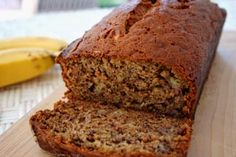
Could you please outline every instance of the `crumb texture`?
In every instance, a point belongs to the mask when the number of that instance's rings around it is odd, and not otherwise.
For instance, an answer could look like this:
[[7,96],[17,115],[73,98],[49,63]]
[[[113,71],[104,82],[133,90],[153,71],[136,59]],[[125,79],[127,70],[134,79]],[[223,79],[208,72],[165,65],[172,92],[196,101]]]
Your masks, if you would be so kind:
[[[53,111],[47,110],[39,112],[31,118],[31,124],[36,134],[36,138],[40,134],[44,133],[43,137],[48,137],[48,142],[59,137],[61,138],[61,143],[65,143],[68,145],[75,146],[81,149],[85,149],[92,152],[101,152],[108,156],[114,154],[122,156],[126,156],[133,153],[138,154],[144,154],[154,156],[166,156],[170,155],[175,156],[185,156],[191,134],[191,121],[186,119],[178,120],[178,119],[155,116],[151,114],[131,110],[119,109],[111,105],[98,105],[100,104],[81,102],[79,101],[75,103],[70,103],[58,102]],[[70,150],[66,150],[71,154]],[[40,145],[40,139],[38,139],[39,143]],[[80,149],[79,151],[75,153],[80,153]]]
[[128,60],[110,59],[102,58],[104,59],[87,58],[83,57],[78,61],[70,61],[68,66],[70,67],[67,71],[65,76],[70,77],[68,84],[70,90],[71,88],[77,97],[73,98],[88,101],[101,102],[104,104],[113,104],[120,107],[133,108],[139,110],[154,112],[157,114],[164,114],[178,117],[182,117],[188,115],[182,108],[187,107],[186,102],[188,99],[189,89],[186,83],[182,81],[169,69],[167,69],[163,66],[156,63],[136,62],[132,62]]

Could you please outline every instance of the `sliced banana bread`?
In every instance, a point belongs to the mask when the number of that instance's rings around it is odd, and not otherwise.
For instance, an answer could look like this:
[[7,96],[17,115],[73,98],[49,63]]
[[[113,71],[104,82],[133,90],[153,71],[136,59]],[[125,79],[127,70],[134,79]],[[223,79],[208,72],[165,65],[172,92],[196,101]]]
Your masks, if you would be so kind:
[[38,142],[41,148],[58,156],[75,157],[79,156],[104,157],[181,157],[186,156],[191,136],[191,120],[170,118],[155,115],[144,112],[118,108],[113,105],[101,105],[97,103],[81,102],[66,102],[60,101],[55,105],[54,110],[46,110],[37,112],[34,116],[31,117],[30,122]]
[[74,93],[75,99],[113,104],[119,106],[131,108],[179,117],[189,117],[193,116],[198,99],[219,41],[220,35],[225,18],[226,12],[210,1],[194,0],[136,0],[123,5],[113,11],[84,35],[83,37],[72,44],[57,58],[57,62],[61,65],[63,72],[63,77],[68,89]]

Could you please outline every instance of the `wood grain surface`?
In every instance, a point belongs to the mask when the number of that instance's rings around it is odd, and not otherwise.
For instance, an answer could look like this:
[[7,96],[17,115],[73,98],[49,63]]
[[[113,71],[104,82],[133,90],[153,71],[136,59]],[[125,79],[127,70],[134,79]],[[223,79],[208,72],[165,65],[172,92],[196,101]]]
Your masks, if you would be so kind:
[[[224,32],[222,38],[221,42],[211,69],[200,100],[198,109],[197,109],[192,140],[188,157],[236,157],[236,32]],[[50,155],[41,150],[36,143],[29,125],[29,117],[38,110],[52,107],[53,103],[62,97],[65,87],[61,87],[50,96],[38,105],[29,113],[14,125],[0,137],[0,157],[49,157]]]

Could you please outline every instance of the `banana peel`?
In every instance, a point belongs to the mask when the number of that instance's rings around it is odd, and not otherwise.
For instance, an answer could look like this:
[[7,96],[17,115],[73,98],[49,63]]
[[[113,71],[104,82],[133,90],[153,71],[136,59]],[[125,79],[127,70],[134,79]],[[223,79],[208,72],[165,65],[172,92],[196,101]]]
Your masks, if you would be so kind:
[[55,63],[55,59],[62,49],[64,49],[67,45],[67,43],[61,40],[43,37],[25,37],[23,38],[17,38],[4,40],[0,40],[0,88],[10,85],[22,82],[33,78],[43,74],[49,69],[53,67]]
[[3,51],[0,51],[0,87],[4,87],[9,85],[14,84],[31,79],[40,75],[44,73],[54,65],[55,61],[55,56],[50,54],[52,53],[48,51],[48,50],[36,48],[23,48],[19,49],[11,49]]

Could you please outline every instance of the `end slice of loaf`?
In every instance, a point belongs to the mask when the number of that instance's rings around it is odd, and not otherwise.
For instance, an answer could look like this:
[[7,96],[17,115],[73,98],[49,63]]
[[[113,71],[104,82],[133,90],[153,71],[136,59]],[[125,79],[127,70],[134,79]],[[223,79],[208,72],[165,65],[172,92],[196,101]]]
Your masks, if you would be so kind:
[[75,102],[66,102],[60,101],[55,105],[54,110],[48,110],[40,111],[31,117],[30,122],[40,147],[45,150],[55,155],[73,157],[77,156],[108,157],[179,157],[186,156],[191,136],[191,128],[192,124],[191,120],[170,118],[159,116],[157,116],[143,112],[118,108],[112,105],[101,105],[97,103],[92,103],[79,101]]

